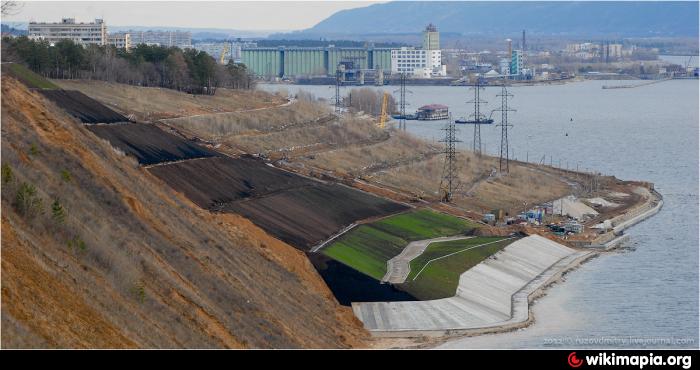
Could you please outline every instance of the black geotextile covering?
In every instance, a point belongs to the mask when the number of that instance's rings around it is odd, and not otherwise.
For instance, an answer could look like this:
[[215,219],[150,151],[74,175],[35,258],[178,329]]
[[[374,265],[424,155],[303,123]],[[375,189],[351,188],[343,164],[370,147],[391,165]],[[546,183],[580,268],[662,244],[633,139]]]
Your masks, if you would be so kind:
[[197,144],[164,131],[152,124],[130,123],[122,123],[120,124],[96,125],[88,125],[88,129],[98,136],[110,142],[112,146],[116,147],[128,155],[134,156],[141,165],[148,165],[190,159],[218,156],[218,153]]
[[40,93],[70,114],[74,116],[84,123],[112,123],[129,121],[126,117],[116,112],[99,102],[89,97],[78,91],[68,90],[39,90]]

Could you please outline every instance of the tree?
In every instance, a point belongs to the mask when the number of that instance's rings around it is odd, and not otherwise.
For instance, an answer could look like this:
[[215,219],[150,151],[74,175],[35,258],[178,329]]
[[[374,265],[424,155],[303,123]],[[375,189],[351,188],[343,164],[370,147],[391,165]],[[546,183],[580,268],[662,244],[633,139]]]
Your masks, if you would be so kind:
[[45,76],[55,78],[87,78],[145,86],[156,86],[186,91],[196,94],[215,94],[215,89],[220,86],[238,89],[248,89],[252,87],[252,80],[245,65],[233,63],[224,66],[217,64],[215,59],[205,52],[188,49],[184,51],[175,47],[165,47],[140,44],[128,51],[110,46],[89,45],[85,46],[75,43],[70,40],[62,40],[51,46],[48,42],[31,40],[25,36],[17,38],[4,38],[2,44],[2,61],[21,62],[34,71]]

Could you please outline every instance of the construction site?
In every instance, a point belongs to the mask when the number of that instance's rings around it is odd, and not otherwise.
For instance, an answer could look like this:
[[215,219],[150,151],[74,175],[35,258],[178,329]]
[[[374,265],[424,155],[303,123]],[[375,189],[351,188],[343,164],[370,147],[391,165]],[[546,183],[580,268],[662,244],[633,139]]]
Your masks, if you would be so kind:
[[[308,98],[277,96],[256,91],[242,106],[224,88],[214,96],[197,97],[168,90],[80,80],[58,80],[34,83],[40,77],[8,69],[3,85],[24,91],[40,104],[54,105],[73,118],[62,123],[110,147],[150,187],[161,188],[179,204],[190,204],[202,214],[248,220],[268,238],[261,246],[266,259],[275,263],[289,254],[306,258],[317,271],[292,268],[317,287],[321,277],[331,295],[325,297],[346,307],[333,308],[333,302],[323,309],[357,333],[340,341],[327,339],[331,346],[354,346],[363,341],[373,341],[360,334],[367,331],[374,336],[415,337],[479,333],[525,326],[532,321],[528,303],[543,289],[579,263],[622,242],[626,228],[658,211],[663,203],[653,184],[511,160],[508,141],[510,122],[509,89],[505,82],[499,95],[503,102],[496,117],[501,137],[500,155],[494,158],[482,152],[480,125],[494,123],[480,111],[479,85],[473,86],[474,115],[463,122],[473,126],[472,150],[456,150],[458,124],[450,116],[438,145],[405,133],[405,85],[398,92],[398,112],[388,112],[386,93],[379,116],[354,114],[343,107]],[[265,343],[262,336],[252,346],[300,345],[325,346],[310,339],[308,343]],[[295,248],[299,254],[268,246],[281,242]],[[17,168],[22,154],[10,154]],[[400,118],[391,122],[391,113],[399,113]],[[13,77],[25,83],[8,82]]]

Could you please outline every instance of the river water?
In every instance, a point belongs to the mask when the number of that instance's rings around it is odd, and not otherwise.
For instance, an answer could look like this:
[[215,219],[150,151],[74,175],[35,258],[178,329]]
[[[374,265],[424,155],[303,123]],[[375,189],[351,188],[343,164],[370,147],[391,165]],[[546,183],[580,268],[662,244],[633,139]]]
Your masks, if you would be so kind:
[[[623,179],[652,181],[664,198],[665,205],[659,214],[630,229],[631,240],[621,249],[594,259],[566,275],[565,282],[555,285],[533,307],[536,324],[515,332],[452,340],[443,346],[450,348],[465,348],[660,347],[698,347],[698,290],[698,200],[698,164],[699,92],[697,80],[673,80],[631,89],[601,89],[603,85],[629,84],[630,81],[590,81],[548,86],[526,86],[509,88],[512,94],[510,122],[514,125],[509,132],[512,156],[520,160],[550,163],[580,170],[591,169]],[[454,117],[468,116],[474,108],[465,102],[472,99],[473,92],[467,87],[410,86],[407,98],[409,112],[425,104],[436,103],[448,105]],[[439,140],[444,122],[408,121],[407,131],[430,140]],[[329,100],[335,90],[328,86],[261,85],[262,89],[271,91],[282,89],[292,93],[302,89]],[[485,153],[498,153],[500,142],[500,128],[486,124],[482,129],[482,143]],[[481,107],[488,116],[492,109],[500,108],[500,88],[487,86],[481,95],[488,103]],[[465,149],[471,147],[473,135],[470,127],[462,127],[459,136]],[[392,93],[395,86],[378,87]],[[497,124],[501,117],[495,112],[493,116]],[[350,87],[343,87],[341,93],[345,95]]]

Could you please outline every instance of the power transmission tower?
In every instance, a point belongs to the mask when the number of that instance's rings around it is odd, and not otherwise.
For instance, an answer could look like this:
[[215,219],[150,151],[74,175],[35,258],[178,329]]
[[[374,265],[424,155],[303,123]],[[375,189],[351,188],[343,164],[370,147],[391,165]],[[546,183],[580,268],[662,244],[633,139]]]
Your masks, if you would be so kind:
[[496,126],[501,126],[501,141],[499,161],[499,169],[500,173],[509,173],[509,154],[508,131],[508,127],[513,125],[508,123],[508,112],[514,112],[515,110],[508,107],[508,98],[513,97],[507,90],[506,84],[504,79],[501,93],[496,96],[501,98],[501,108],[496,110],[501,112],[501,123]]
[[406,101],[406,93],[413,93],[406,89],[407,75],[404,71],[400,75],[400,88],[393,92],[399,92],[399,112],[400,116],[399,121],[399,128],[405,130],[406,130],[406,105],[409,105]]
[[340,88],[342,81],[342,73],[339,67],[336,71],[335,88],[335,94],[333,97],[334,104],[335,110],[334,108],[335,113],[339,115],[342,111],[341,102]]
[[440,186],[440,194],[442,202],[452,202],[452,196],[459,186],[459,182],[457,170],[456,155],[456,149],[455,144],[462,141],[457,139],[457,131],[455,123],[450,113],[447,123],[443,129],[445,132],[445,138],[439,141],[445,143],[445,147],[444,152],[445,156],[442,176]]
[[473,145],[473,152],[477,154],[477,156],[481,156],[482,152],[482,147],[480,129],[481,125],[486,122],[486,118],[481,112],[481,105],[488,102],[481,100],[480,95],[481,90],[485,89],[481,86],[479,77],[477,77],[476,81],[472,88],[470,88],[474,90],[474,99],[467,102],[468,103],[474,103],[474,112],[469,116],[474,118],[470,121],[467,122],[474,124]]

